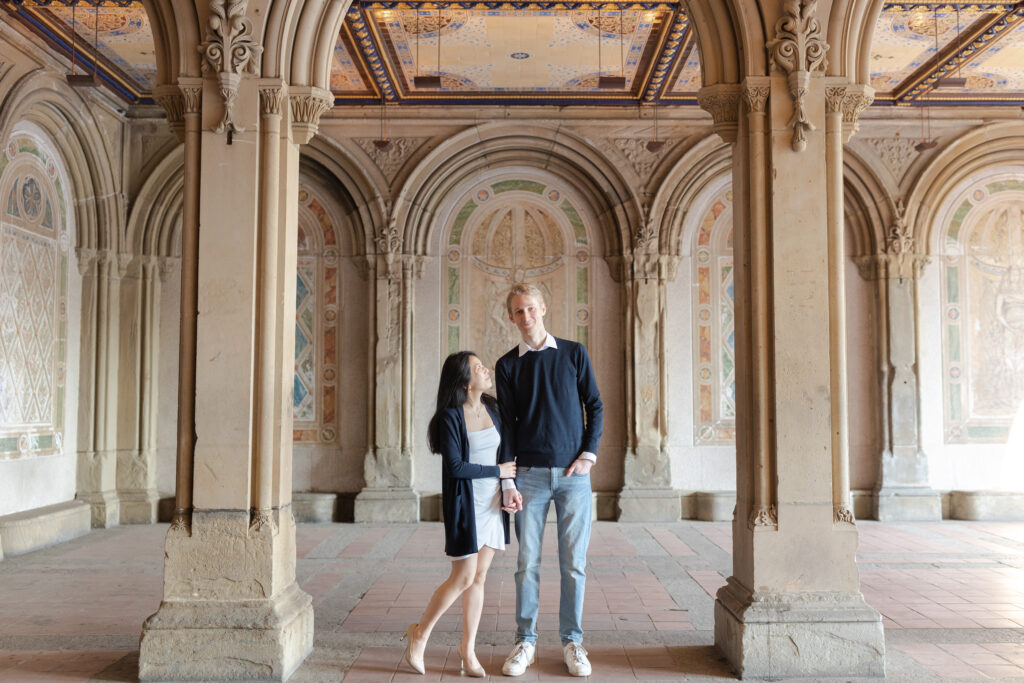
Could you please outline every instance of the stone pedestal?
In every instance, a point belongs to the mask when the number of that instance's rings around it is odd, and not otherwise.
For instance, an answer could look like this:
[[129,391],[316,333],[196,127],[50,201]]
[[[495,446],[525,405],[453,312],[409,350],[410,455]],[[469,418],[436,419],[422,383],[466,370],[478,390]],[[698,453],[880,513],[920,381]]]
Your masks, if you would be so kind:
[[681,520],[681,513],[680,492],[672,489],[631,487],[621,491],[618,501],[619,513],[618,520],[624,522],[672,522]]
[[376,523],[389,522],[396,523],[417,522],[420,518],[420,507],[419,494],[411,488],[396,488],[378,489],[369,488],[362,490],[355,498],[354,517],[356,523],[369,522]]
[[719,590],[715,605],[715,643],[733,664],[741,678],[783,679],[793,677],[884,677],[884,634],[880,615],[865,603],[860,593],[773,593],[766,595],[752,595],[731,578],[728,584]]
[[235,680],[284,681],[313,649],[313,613],[311,600],[279,565],[295,561],[295,529],[289,508],[283,508],[274,520],[250,526],[248,513],[226,512],[194,512],[192,535],[172,526],[166,541],[165,597],[158,611],[145,622],[140,643],[140,681],[190,681]]
[[91,509],[92,528],[105,528],[118,525],[120,517],[120,503],[115,484],[116,464],[116,454],[112,452],[78,452],[77,481],[77,499],[89,505]]
[[888,486],[875,492],[875,518],[879,521],[887,522],[898,521],[938,521],[942,519],[942,502],[940,493],[926,487],[902,487]]

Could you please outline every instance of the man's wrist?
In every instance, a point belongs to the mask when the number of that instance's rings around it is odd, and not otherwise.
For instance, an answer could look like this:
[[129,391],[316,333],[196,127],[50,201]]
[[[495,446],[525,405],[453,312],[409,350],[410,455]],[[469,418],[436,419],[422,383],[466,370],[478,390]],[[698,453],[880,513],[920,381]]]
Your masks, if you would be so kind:
[[514,490],[517,488],[515,484],[515,478],[504,478],[500,479],[501,487],[503,491],[508,490]]
[[583,451],[579,456],[580,459],[588,460],[592,463],[596,464],[597,458],[596,454],[588,451]]

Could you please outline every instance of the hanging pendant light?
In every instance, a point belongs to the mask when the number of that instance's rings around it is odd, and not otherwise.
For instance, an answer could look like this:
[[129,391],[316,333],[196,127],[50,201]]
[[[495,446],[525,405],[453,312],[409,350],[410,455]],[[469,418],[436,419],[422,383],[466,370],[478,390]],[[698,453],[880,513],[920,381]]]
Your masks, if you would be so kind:
[[[966,79],[960,75],[962,55],[960,55],[961,46],[960,25],[960,8],[958,4],[956,7],[956,61],[956,77],[945,76],[936,79],[933,90],[940,89],[964,89],[966,86]],[[938,27],[936,18],[936,45],[938,41]]]
[[[438,12],[437,41],[437,69],[438,73],[435,75],[421,75],[417,74],[414,78],[414,87],[426,89],[440,89],[442,85],[441,78],[441,48],[442,10],[439,2],[437,6]],[[417,9],[417,73],[419,69],[419,60],[418,56],[419,50],[419,15]]]
[[652,153],[657,153],[661,151],[665,145],[665,140],[658,140],[658,106],[656,102],[653,106],[654,114],[654,118],[653,139],[646,143],[646,149]]
[[[626,88],[626,80],[624,72],[623,41],[623,12],[621,4],[619,10],[620,61],[620,75],[616,76],[605,76],[599,74],[598,83],[598,89],[609,89],[621,90]],[[598,12],[599,54],[599,71],[600,69],[600,56],[601,34],[602,30],[600,20],[600,6]]]
[[76,28],[75,9],[77,2],[71,5],[72,10],[71,25],[71,73],[66,76],[67,83],[73,87],[92,87],[99,86],[101,82],[98,71],[98,58],[94,55],[98,55],[98,30],[99,4],[94,11],[95,20],[94,27],[94,47],[93,70],[91,74],[87,73],[75,74],[76,60],[76,38],[77,32]]
[[380,106],[380,138],[373,140],[374,147],[383,152],[387,151],[392,147],[392,143],[388,138],[386,130],[386,112],[385,97],[382,91]]

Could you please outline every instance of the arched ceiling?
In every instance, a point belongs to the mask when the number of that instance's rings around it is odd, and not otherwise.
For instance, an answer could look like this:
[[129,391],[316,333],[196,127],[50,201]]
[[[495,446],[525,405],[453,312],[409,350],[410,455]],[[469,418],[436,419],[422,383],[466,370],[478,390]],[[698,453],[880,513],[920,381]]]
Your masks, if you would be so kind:
[[[701,79],[699,55],[685,12],[679,2],[631,1],[601,4],[568,1],[442,0],[354,0],[334,51],[331,84],[337,104],[377,103],[382,98],[393,104],[508,104],[695,105]],[[1024,0],[1008,2],[886,2],[875,26],[871,52],[871,83],[877,90],[875,105],[982,104],[1024,105]],[[102,83],[129,103],[149,103],[156,75],[151,28],[141,3],[134,0],[16,0],[4,3],[8,21],[18,21],[43,38],[55,50],[70,58],[73,43],[77,73],[87,73],[98,63]],[[939,78],[965,78],[963,86],[951,86]],[[440,84],[416,80],[417,76],[439,76]]]

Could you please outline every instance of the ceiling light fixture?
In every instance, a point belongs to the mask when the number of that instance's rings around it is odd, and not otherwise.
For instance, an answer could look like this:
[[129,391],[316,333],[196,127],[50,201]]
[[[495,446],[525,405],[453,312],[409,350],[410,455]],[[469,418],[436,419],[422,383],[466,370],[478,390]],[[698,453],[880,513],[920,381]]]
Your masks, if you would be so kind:
[[[93,74],[84,73],[80,74],[75,74],[76,60],[76,33],[77,35],[75,12],[76,3],[72,3],[71,31],[71,73],[66,76],[68,84],[73,87],[92,87],[100,85],[100,80],[98,72],[98,60],[96,56],[93,57]],[[98,29],[99,7],[98,4],[95,9],[94,40],[96,54],[98,54]]]
[[599,69],[598,88],[604,90],[620,90],[625,89],[626,83],[624,72],[623,45],[623,12],[621,4],[618,8],[619,14],[620,57],[620,75],[616,76],[608,76],[600,75],[600,51],[601,37],[600,6],[598,10],[599,52]]
[[392,147],[392,143],[388,138],[386,131],[386,113],[385,96],[382,89],[381,95],[380,108],[380,138],[373,140],[373,143],[376,149],[385,152]]
[[654,118],[653,139],[646,143],[646,149],[652,153],[657,153],[661,151],[665,145],[665,140],[658,140],[658,106],[656,102],[653,104]]
[[441,48],[442,12],[440,2],[437,6],[438,12],[437,39],[437,75],[419,75],[419,10],[417,10],[417,74],[414,78],[414,87],[426,89],[440,89],[442,85],[441,76]]
[[[962,56],[960,53],[961,47],[960,24],[960,8],[958,4],[956,7],[956,52],[954,57],[957,75],[956,77],[940,77],[936,79],[933,89],[964,89],[966,86],[966,78],[961,76],[961,66]],[[938,27],[936,18],[936,45],[938,42]]]

